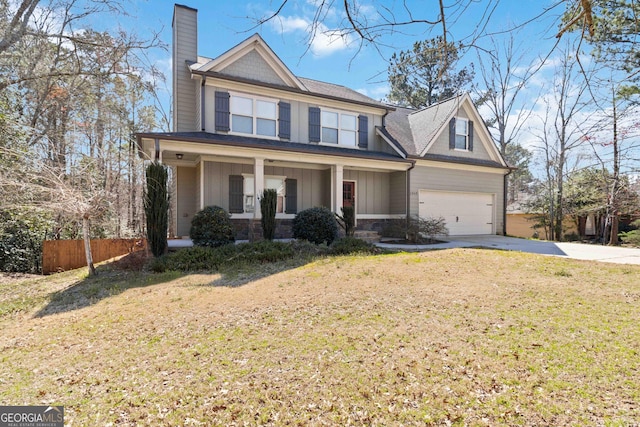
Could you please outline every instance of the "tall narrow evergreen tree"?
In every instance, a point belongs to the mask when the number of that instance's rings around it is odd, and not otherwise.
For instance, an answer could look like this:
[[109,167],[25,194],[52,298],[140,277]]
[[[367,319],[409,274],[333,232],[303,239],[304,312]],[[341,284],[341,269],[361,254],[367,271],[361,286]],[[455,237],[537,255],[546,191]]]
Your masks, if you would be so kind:
[[166,166],[156,162],[148,165],[146,169],[146,180],[147,184],[144,205],[146,215],[147,233],[148,243],[154,256],[157,257],[165,253],[167,249],[168,213],[169,205],[169,197],[167,185],[168,177],[168,171]]
[[273,189],[265,189],[260,200],[261,214],[261,223],[263,232],[263,236],[265,239],[270,241],[274,239],[275,235],[276,223],[275,219],[277,204],[277,192]]

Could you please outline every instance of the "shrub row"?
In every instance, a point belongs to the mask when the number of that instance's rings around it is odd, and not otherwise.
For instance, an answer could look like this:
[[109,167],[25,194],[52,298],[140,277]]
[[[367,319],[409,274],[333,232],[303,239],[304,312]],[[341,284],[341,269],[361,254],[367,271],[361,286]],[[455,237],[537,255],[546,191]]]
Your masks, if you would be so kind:
[[296,259],[303,261],[326,255],[373,254],[381,253],[380,249],[369,243],[350,237],[335,240],[332,245],[318,245],[304,241],[279,242],[266,240],[252,243],[230,244],[217,247],[199,247],[185,248],[154,259],[149,266],[150,271],[161,272],[171,270],[191,272],[196,271],[211,271],[232,270],[243,264],[264,264]]

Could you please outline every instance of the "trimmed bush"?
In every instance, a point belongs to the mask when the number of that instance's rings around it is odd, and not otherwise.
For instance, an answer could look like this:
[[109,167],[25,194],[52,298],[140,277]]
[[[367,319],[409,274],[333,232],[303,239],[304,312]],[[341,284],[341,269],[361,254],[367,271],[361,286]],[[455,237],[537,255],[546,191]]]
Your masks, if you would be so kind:
[[381,251],[374,245],[357,238],[346,236],[348,237],[341,238],[333,242],[330,247],[330,253],[334,255],[365,254],[375,254]]
[[144,208],[146,216],[147,236],[150,249],[154,256],[158,257],[165,253],[167,249],[168,215],[169,203],[169,195],[167,187],[168,171],[166,166],[157,162],[148,165],[146,169],[146,188],[144,202]]
[[262,215],[261,222],[263,233],[263,238],[270,241],[274,239],[276,226],[276,219],[275,221],[277,205],[277,192],[273,189],[265,189],[260,199],[261,217]]
[[195,214],[192,220],[190,232],[190,236],[195,246],[214,247],[219,247],[235,242],[234,229],[229,214],[222,208],[218,206],[208,206]]
[[315,207],[298,212],[293,221],[293,238],[307,240],[316,244],[321,244],[325,243],[329,245],[338,237],[338,227],[336,219],[333,213],[327,207]]

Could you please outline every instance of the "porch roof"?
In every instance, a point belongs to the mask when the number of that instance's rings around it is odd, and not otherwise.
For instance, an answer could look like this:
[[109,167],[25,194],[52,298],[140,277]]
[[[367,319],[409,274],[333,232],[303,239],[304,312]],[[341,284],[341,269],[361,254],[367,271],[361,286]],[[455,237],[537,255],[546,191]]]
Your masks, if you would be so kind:
[[141,139],[157,139],[206,144],[220,145],[277,151],[294,152],[298,153],[336,156],[348,158],[367,159],[381,161],[388,161],[407,164],[407,166],[416,162],[403,158],[399,155],[381,152],[361,150],[334,146],[305,143],[289,142],[277,140],[234,135],[218,134],[206,132],[155,132],[153,133],[140,133],[136,134],[139,150],[142,150]]

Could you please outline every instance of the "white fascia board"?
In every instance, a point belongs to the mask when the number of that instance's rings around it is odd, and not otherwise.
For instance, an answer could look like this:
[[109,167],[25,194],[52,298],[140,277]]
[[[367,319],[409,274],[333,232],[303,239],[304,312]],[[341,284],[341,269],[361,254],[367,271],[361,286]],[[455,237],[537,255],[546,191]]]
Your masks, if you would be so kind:
[[248,83],[229,80],[212,76],[207,76],[206,81],[206,85],[225,90],[241,92],[248,94],[293,101],[297,101],[313,105],[345,111],[350,111],[362,113],[367,113],[380,116],[386,113],[388,109],[382,106],[378,107],[363,104],[348,100],[337,100],[326,98],[320,98],[310,93],[308,94],[276,89],[278,88],[259,86]]
[[461,163],[457,163],[442,161],[427,160],[423,160],[417,159],[415,166],[416,168],[421,167],[448,169],[472,171],[497,174],[502,175],[506,174],[510,171],[506,169],[488,166],[474,165],[465,164]]
[[377,127],[376,130],[376,134],[382,138],[391,148],[403,158],[406,159],[406,154],[399,149],[398,148],[395,143],[394,143],[387,138]]
[[399,171],[406,171],[411,165],[410,163],[389,161],[365,158],[354,158],[336,155],[269,150],[250,147],[237,147],[226,145],[196,143],[183,141],[165,140],[160,138],[160,147],[161,151],[179,152],[185,154],[196,154],[208,159],[218,156],[228,158],[251,159],[258,157],[281,162],[289,162],[297,164],[330,165],[340,164],[350,168],[360,168],[374,170]]

